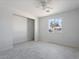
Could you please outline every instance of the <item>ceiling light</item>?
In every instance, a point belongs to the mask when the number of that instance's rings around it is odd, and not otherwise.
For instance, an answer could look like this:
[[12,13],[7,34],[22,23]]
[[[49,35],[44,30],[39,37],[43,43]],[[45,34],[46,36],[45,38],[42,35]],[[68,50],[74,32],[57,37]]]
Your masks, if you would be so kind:
[[43,10],[49,13],[51,9],[54,9],[52,8],[51,8],[50,4],[52,0],[39,0],[39,3],[41,4],[39,4],[42,9]]

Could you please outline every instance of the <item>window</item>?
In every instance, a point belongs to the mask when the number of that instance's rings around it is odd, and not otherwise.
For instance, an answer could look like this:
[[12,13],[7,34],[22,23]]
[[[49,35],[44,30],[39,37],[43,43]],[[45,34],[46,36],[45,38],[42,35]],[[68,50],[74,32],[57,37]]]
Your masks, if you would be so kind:
[[58,18],[52,18],[54,19],[50,19],[48,22],[49,32],[51,32],[55,30],[57,31],[61,31],[62,27],[62,19]]

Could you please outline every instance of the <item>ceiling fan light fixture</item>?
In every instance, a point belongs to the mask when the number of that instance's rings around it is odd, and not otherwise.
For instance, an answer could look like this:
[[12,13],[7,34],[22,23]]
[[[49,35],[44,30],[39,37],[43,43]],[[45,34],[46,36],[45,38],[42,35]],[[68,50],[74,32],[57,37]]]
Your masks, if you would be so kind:
[[47,8],[46,7],[45,12],[49,13],[50,11],[51,10]]
[[48,13],[53,9],[53,7],[52,9],[49,2],[52,2],[49,0],[40,0],[40,5],[41,3],[42,10]]

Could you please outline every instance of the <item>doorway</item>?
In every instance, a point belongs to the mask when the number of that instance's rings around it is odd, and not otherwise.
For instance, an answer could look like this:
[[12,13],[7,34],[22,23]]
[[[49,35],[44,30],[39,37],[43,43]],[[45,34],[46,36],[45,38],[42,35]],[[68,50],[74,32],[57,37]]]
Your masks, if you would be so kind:
[[34,41],[34,27],[35,29],[34,23],[35,23],[34,19],[27,18],[27,30],[28,34],[27,32],[28,35],[27,36],[29,41]]

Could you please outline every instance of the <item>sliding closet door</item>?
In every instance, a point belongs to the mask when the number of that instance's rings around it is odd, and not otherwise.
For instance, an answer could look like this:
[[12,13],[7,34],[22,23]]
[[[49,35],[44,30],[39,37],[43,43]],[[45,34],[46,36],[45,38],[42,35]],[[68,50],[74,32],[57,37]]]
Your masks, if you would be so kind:
[[28,36],[28,40],[34,40],[34,20],[28,18],[27,26]]

